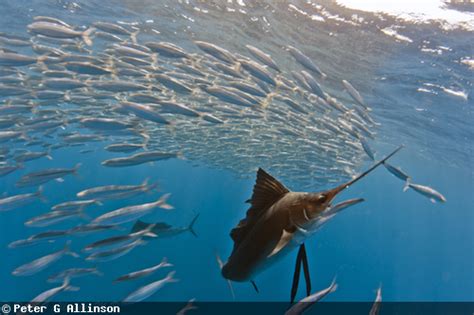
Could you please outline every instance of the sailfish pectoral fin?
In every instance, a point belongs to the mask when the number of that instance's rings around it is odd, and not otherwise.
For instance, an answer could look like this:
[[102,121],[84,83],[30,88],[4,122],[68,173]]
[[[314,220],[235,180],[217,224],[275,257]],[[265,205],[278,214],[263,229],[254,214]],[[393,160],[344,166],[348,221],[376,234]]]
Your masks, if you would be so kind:
[[285,230],[283,230],[280,239],[277,244],[273,250],[268,256],[267,258],[269,258],[273,256],[279,252],[287,246],[289,242],[293,239],[293,236],[294,234]]

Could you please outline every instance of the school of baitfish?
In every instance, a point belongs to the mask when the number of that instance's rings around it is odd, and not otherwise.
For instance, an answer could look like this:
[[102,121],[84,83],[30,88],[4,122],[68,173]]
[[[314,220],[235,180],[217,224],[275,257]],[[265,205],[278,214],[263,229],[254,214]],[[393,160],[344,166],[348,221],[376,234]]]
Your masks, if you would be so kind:
[[[375,154],[368,142],[375,139],[378,125],[371,116],[371,109],[353,85],[347,81],[332,82],[320,67],[300,49],[291,46],[281,47],[292,68],[288,70],[275,62],[271,55],[254,46],[245,45],[239,54],[209,42],[195,40],[191,52],[173,43],[160,41],[157,35],[107,22],[97,22],[86,28],[77,27],[52,17],[36,16],[23,34],[0,33],[0,176],[5,177],[19,169],[28,168],[28,161],[44,158],[53,159],[55,150],[65,147],[77,147],[81,154],[93,153],[95,149],[87,144],[104,143],[104,150],[122,155],[102,162],[103,167],[121,168],[173,158],[201,161],[248,176],[257,166],[270,168],[275,175],[311,184],[323,185],[351,177],[364,160],[373,159]],[[156,184],[146,181],[138,185],[92,187],[76,193],[79,199],[52,206],[51,211],[28,220],[25,226],[48,227],[71,218],[81,217],[89,222],[67,230],[42,232],[11,243],[10,248],[27,246],[41,242],[50,242],[63,237],[109,230],[123,230],[119,224],[136,221],[133,231],[94,243],[85,248],[86,260],[108,261],[127,254],[151,239],[193,230],[192,223],[187,227],[175,228],[162,223],[155,224],[139,221],[141,217],[153,211],[173,209],[166,201],[169,195],[165,194],[152,203],[126,206],[90,219],[84,212],[85,207],[101,205],[108,200],[121,199],[155,191]],[[62,181],[65,176],[79,173],[81,164],[68,168],[51,168],[28,173],[15,182],[18,188],[37,187],[37,192],[20,194],[0,199],[0,212],[13,210],[43,197],[42,186],[53,180]],[[102,274],[95,268],[67,269],[49,278],[51,282],[63,282],[62,286],[44,292],[33,300],[44,301],[64,290],[76,290],[69,284],[73,277]],[[70,250],[68,243],[64,249],[39,258],[14,270],[15,276],[25,276],[39,272],[65,255],[79,256]],[[388,171],[405,182],[405,189],[410,188],[434,201],[444,202],[445,198],[432,188],[411,183],[411,177],[395,166],[385,164]],[[173,271],[168,276],[130,293],[123,301],[138,301],[147,298],[166,284],[176,282]],[[117,282],[147,276],[158,269],[173,266],[165,261],[158,265],[118,277]],[[334,283],[323,296],[336,289]]]

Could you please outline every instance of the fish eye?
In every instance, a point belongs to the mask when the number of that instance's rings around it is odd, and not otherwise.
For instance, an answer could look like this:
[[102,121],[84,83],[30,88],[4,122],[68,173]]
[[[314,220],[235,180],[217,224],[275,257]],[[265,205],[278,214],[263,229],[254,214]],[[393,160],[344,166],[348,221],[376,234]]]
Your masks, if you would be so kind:
[[318,197],[318,201],[322,202],[326,202],[327,198],[327,195],[323,194],[322,194]]

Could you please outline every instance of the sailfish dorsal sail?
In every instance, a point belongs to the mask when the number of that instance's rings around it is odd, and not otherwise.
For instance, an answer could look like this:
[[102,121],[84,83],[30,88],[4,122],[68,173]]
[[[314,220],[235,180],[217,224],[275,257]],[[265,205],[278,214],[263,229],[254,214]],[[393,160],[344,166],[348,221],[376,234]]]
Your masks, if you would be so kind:
[[257,174],[256,184],[254,185],[252,197],[248,201],[251,205],[246,214],[246,217],[240,221],[238,225],[229,233],[234,241],[234,249],[237,248],[241,241],[258,220],[270,207],[287,193],[290,191],[287,188],[272,176],[259,167]]

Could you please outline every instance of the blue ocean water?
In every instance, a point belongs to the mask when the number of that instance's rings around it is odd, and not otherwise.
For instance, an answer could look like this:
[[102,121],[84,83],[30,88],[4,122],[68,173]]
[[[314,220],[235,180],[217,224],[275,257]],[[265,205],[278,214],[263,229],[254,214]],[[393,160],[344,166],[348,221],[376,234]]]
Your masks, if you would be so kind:
[[[361,197],[367,201],[340,214],[306,242],[314,289],[326,288],[336,275],[339,289],[326,297],[325,301],[373,301],[377,287],[382,284],[384,301],[472,301],[474,297],[474,194],[474,146],[472,66],[461,62],[473,56],[472,30],[460,27],[447,30],[435,22],[419,24],[390,17],[341,7],[331,2],[312,3],[307,1],[251,2],[203,3],[199,1],[171,1],[167,2],[115,0],[105,6],[101,1],[20,1],[6,0],[1,5],[0,32],[27,35],[26,26],[38,15],[53,16],[74,25],[88,25],[96,21],[125,22],[160,31],[159,38],[190,49],[196,39],[212,42],[232,51],[242,53],[246,44],[259,45],[269,51],[277,63],[291,68],[281,47],[291,44],[311,53],[327,74],[330,82],[346,79],[355,85],[373,109],[373,115],[380,124],[373,146],[379,158],[401,144],[406,147],[391,161],[410,174],[416,183],[430,186],[443,193],[448,202],[436,205],[414,191],[402,192],[403,183],[381,168],[343,193],[338,200]],[[13,211],[0,213],[0,248],[2,259],[0,274],[2,289],[0,299],[7,301],[27,301],[53,286],[45,281],[49,275],[70,267],[97,266],[105,275],[101,277],[90,276],[74,279],[72,283],[82,289],[76,292],[62,292],[53,299],[60,301],[120,301],[129,293],[152,280],[164,277],[169,270],[160,270],[152,277],[112,285],[117,276],[157,264],[165,256],[172,264],[179,282],[169,284],[147,301],[230,301],[232,297],[216,261],[216,252],[225,260],[233,249],[229,231],[244,217],[255,179],[255,169],[268,166],[272,174],[272,159],[265,160],[265,165],[253,164],[253,160],[233,155],[232,147],[227,149],[229,168],[198,157],[168,160],[125,168],[105,168],[99,162],[118,155],[103,150],[104,142],[86,144],[94,153],[81,154],[82,147],[68,147],[52,151],[53,160],[41,159],[26,163],[24,168],[0,179],[0,190],[8,195],[33,191],[37,188],[19,190],[14,185],[23,174],[51,167],[70,167],[82,162],[78,175],[65,176],[64,182],[50,182],[43,186],[46,202],[40,201]],[[162,193],[172,193],[169,202],[175,209],[171,211],[157,211],[143,219],[150,222],[163,221],[175,226],[186,226],[199,213],[195,228],[198,238],[187,232],[171,238],[153,240],[112,262],[88,263],[81,258],[65,257],[44,271],[28,277],[15,277],[10,273],[18,266],[64,247],[63,240],[17,249],[6,248],[10,242],[28,237],[45,229],[25,227],[24,221],[47,211],[53,205],[74,199],[77,192],[94,186],[138,184],[147,178],[159,183],[160,194],[147,194],[131,199],[110,202],[85,210],[92,219],[105,212],[125,206],[153,201]],[[256,293],[250,283],[233,283],[237,301],[288,301],[296,251],[256,277],[260,293]],[[312,182],[312,187],[302,180],[283,176],[284,185],[293,190],[319,191],[338,184]],[[90,242],[118,233],[112,232],[73,238],[72,248],[77,251]],[[84,221],[77,219],[54,225],[54,229],[70,228]],[[410,40],[397,38],[380,31],[391,27]],[[211,155],[216,148],[208,147],[204,138],[196,151],[204,149]],[[367,158],[356,170],[361,171],[371,166]],[[9,145],[13,147],[21,149],[21,143]]]

